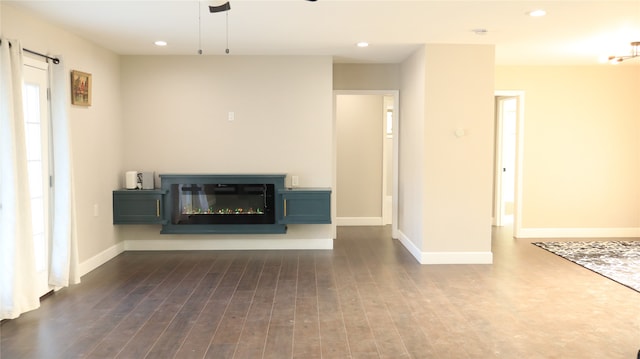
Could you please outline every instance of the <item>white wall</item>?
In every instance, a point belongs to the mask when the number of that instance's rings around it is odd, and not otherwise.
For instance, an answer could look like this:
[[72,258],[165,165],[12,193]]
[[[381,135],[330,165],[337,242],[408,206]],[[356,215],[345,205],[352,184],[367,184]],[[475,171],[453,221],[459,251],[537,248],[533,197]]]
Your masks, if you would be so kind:
[[[3,37],[20,40],[23,47],[42,53],[62,56],[66,71],[76,70],[91,73],[93,77],[93,94],[91,107],[70,106],[69,112],[72,144],[72,167],[74,175],[77,210],[77,225],[79,241],[79,255],[81,264],[118,244],[120,240],[112,224],[111,190],[119,186],[120,175],[122,171],[124,142],[122,137],[123,129],[120,94],[120,59],[117,55],[60,28],[0,1],[1,17],[1,33]],[[94,217],[94,206],[98,207],[98,215]]]
[[[281,173],[299,176],[299,187],[331,187],[333,178],[332,163],[332,61],[330,57],[224,56],[124,56],[122,60],[122,95],[124,107],[125,165],[127,169],[160,173]],[[208,248],[230,236],[214,235],[185,236],[175,235],[159,235],[159,228],[127,227],[120,230],[126,240],[161,240],[166,242],[171,239],[205,241],[214,238],[217,242],[200,243]],[[260,235],[235,236],[236,240],[264,238],[280,240],[306,238],[332,240],[331,225],[290,225],[287,235]],[[227,121],[230,110],[235,113],[235,121]]]

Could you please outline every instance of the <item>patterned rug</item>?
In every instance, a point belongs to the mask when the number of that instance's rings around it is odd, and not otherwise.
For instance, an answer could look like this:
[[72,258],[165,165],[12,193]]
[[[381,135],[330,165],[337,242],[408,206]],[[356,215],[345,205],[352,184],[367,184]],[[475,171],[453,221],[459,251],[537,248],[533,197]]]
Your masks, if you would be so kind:
[[533,242],[533,244],[610,279],[628,287],[636,291],[640,292],[640,241],[592,241],[588,242]]

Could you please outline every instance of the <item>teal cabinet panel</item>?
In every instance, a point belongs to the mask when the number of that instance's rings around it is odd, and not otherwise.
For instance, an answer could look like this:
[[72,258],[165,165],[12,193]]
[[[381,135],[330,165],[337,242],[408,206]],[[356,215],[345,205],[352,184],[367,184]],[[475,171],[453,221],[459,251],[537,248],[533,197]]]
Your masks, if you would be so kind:
[[160,190],[117,190],[113,192],[113,224],[160,224],[164,223],[162,207],[163,201],[163,196],[164,192]]
[[[331,224],[331,188],[284,188],[284,175],[258,176],[254,175],[212,176],[161,175],[163,189],[145,190],[113,190],[113,224],[163,224],[161,234],[182,234],[247,233],[251,234],[286,233],[288,224]],[[235,188],[227,183],[240,183],[246,194],[254,195],[252,184],[263,183],[276,188],[264,196],[265,208],[272,208],[273,218],[265,222],[247,224],[234,221],[238,218],[243,220],[254,213],[227,214],[214,212],[181,214],[181,210],[177,212],[175,204],[181,198],[177,192],[172,191],[173,187],[179,186],[184,182],[191,186],[185,189],[193,190],[194,185],[209,190],[209,183],[214,183],[213,192],[225,190],[216,201],[221,203],[229,188]],[[228,223],[211,223],[201,220],[203,216],[210,221],[209,216],[226,220],[234,219]],[[177,220],[174,224],[173,217],[180,219],[185,216],[194,219],[187,225]],[[223,184],[215,187],[217,181]]]
[[331,224],[331,190],[326,188],[294,188],[292,189],[283,189],[277,192],[282,204],[282,214],[278,222],[284,224]]

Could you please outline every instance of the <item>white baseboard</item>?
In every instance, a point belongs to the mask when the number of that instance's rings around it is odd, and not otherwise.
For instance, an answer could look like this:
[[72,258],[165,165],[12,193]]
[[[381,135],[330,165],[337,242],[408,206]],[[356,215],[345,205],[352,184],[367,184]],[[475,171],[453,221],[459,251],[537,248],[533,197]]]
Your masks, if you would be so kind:
[[80,276],[83,276],[115,257],[121,253],[125,251],[125,245],[123,241],[118,243],[83,262],[79,264],[79,268]]
[[619,238],[640,237],[640,228],[521,228],[517,234],[517,238]]
[[493,257],[492,252],[423,252],[421,264],[493,264]]
[[398,230],[398,239],[401,243],[411,254],[420,264],[421,262],[422,254],[420,250],[402,231]]
[[148,240],[129,240],[125,241],[125,250],[130,251],[152,251],[175,250],[329,250],[333,249],[333,239],[290,239],[282,240],[254,239],[237,239],[232,239],[199,240],[195,239],[184,239],[174,240],[170,239]]
[[[328,250],[333,249],[333,239],[292,239],[284,241],[271,241],[263,239],[223,240],[206,241],[202,240],[129,240],[120,242],[79,264],[80,277],[84,275],[110,260],[126,250],[136,251],[141,250],[274,250]],[[522,228],[517,238],[621,238],[640,237],[640,228]],[[422,252],[402,231],[398,231],[398,239],[417,261],[422,264],[490,264],[493,260],[492,252]],[[357,218],[343,217],[337,219],[338,225],[351,226],[382,225],[382,219],[378,217],[366,218]],[[340,222],[344,220],[345,224]]]
[[333,249],[333,239],[292,239],[273,241],[262,239],[253,240],[251,239],[245,239],[221,240],[218,239],[214,240],[128,240],[119,243],[109,248],[79,264],[80,276],[83,276],[125,251],[153,251],[176,250],[329,250]]
[[493,255],[491,251],[485,252],[423,252],[403,233],[399,230],[399,240],[416,259],[421,264],[493,264]]
[[383,226],[383,221],[382,217],[337,217],[336,220],[337,226]]

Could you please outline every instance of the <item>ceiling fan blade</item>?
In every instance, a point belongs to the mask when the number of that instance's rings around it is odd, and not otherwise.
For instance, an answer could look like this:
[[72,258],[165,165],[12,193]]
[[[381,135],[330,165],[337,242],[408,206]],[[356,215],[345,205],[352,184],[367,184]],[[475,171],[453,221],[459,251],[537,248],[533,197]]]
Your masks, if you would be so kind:
[[216,13],[230,10],[230,4],[231,3],[227,2],[223,4],[218,6],[209,6],[209,9],[210,13]]
[[[210,13],[216,13],[221,12],[228,11],[231,9],[230,4],[229,2],[224,3],[224,4],[216,6],[211,6],[210,4],[209,9]],[[307,1],[314,2],[318,0],[316,0],[305,0]]]

